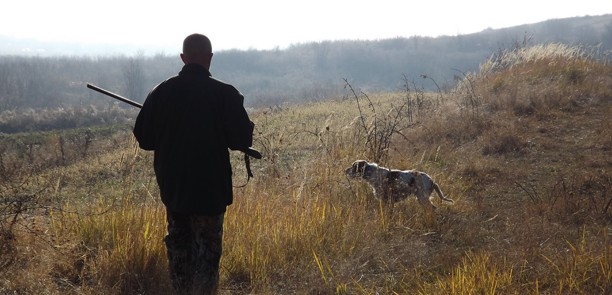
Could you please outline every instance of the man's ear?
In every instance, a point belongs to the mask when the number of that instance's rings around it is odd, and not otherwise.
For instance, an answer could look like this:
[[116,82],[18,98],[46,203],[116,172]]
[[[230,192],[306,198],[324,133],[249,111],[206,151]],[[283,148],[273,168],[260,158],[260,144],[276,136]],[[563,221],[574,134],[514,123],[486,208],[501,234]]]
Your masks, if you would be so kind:
[[209,71],[210,69],[210,67],[212,63],[213,54],[211,51],[207,57],[207,62],[206,62],[208,66]]

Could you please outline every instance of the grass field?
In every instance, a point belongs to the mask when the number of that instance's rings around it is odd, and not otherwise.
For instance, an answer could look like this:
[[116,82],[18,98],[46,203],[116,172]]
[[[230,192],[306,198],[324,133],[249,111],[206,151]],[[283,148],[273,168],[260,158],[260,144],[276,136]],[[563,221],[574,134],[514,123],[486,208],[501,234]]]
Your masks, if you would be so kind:
[[[262,151],[264,159],[251,161],[255,177],[245,187],[235,188],[235,203],[227,209],[221,275],[221,294],[612,294],[612,75],[612,65],[592,59],[579,48],[551,44],[509,50],[484,61],[479,72],[466,74],[453,91],[427,94],[410,85],[396,93],[365,93],[347,82],[347,96],[323,102],[250,111],[256,127],[254,147]],[[0,136],[0,294],[171,294],[164,248],[165,218],[152,170],[152,154],[138,149],[127,125],[93,129]],[[439,209],[432,213],[424,210],[413,198],[397,203],[391,212],[374,199],[369,186],[348,178],[342,173],[355,159],[366,159],[391,168],[425,170],[455,202],[454,206],[432,199]],[[238,187],[247,181],[240,154],[234,153],[234,184]]]

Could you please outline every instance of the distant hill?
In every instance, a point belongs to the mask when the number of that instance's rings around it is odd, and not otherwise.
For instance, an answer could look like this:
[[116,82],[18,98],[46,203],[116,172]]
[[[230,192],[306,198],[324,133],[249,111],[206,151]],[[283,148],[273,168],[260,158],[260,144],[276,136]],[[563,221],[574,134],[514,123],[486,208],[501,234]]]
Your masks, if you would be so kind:
[[[343,94],[344,79],[365,91],[390,91],[408,87],[427,90],[448,89],[453,86],[457,77],[462,77],[465,73],[477,70],[479,65],[494,53],[507,48],[545,43],[579,44],[593,48],[592,52],[602,58],[609,58],[612,47],[612,14],[548,20],[543,22],[500,29],[487,29],[478,33],[454,36],[397,38],[365,41],[342,40],[296,44],[282,50],[229,50],[216,52],[211,71],[215,76],[236,85],[246,96],[246,105],[261,106],[308,100],[320,100]],[[91,95],[82,85],[87,82],[93,82],[117,92],[126,94],[139,101],[144,99],[147,90],[168,76],[176,73],[181,65],[177,57],[163,54],[164,48],[151,48],[146,51],[160,53],[153,56],[135,54],[139,48],[93,46],[78,44],[44,43],[0,36],[0,98],[0,105],[5,109],[25,107],[49,107],[74,103],[82,104],[91,102]],[[15,84],[20,77],[30,82],[31,86]]]
[[[497,41],[501,40],[505,43],[510,40],[521,37],[525,33],[533,34],[535,42],[548,42],[581,43],[585,41],[596,44],[602,42],[609,48],[612,41],[612,14],[597,16],[590,16],[548,20],[543,22],[522,25],[500,29],[487,29],[478,33],[455,36],[441,36],[436,38],[416,36],[401,39],[427,39],[440,40],[450,38],[465,39],[477,36],[491,38]],[[149,56],[175,51],[175,48],[156,46],[145,44],[141,45],[125,44],[91,43],[42,41],[31,38],[19,38],[0,35],[0,55],[41,56],[93,56],[126,55],[130,56],[142,52]],[[311,43],[295,44],[290,47],[304,47]],[[387,41],[383,39],[374,42],[382,42]],[[333,43],[342,43],[345,41],[329,42]],[[358,42],[369,43],[369,41],[356,41]]]
[[[580,44],[590,47],[595,47],[602,57],[612,49],[612,14],[608,15],[549,20],[544,22],[501,29],[488,29],[478,33],[457,36],[425,37],[417,36],[369,41],[351,41],[317,42],[294,45],[285,50],[275,51],[235,51],[218,54],[216,58],[216,69],[218,74],[240,82],[246,91],[250,91],[258,99],[274,101],[283,101],[306,98],[314,99],[333,95],[333,90],[342,89],[342,78],[346,78],[359,87],[370,91],[399,89],[405,82],[431,90],[437,89],[432,80],[444,89],[453,85],[456,77],[468,72],[477,70],[479,65],[494,53],[507,48],[544,43]],[[277,93],[269,93],[264,90],[272,85]],[[421,75],[426,75],[429,79],[422,79]]]

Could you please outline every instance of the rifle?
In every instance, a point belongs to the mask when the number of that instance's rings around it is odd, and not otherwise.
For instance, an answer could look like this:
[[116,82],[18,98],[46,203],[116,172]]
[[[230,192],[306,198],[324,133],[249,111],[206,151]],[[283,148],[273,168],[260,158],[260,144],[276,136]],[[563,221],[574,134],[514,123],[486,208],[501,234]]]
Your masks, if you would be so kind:
[[[142,104],[139,103],[109,91],[89,83],[88,82],[87,87],[88,88],[111,97],[138,108],[143,108]],[[239,150],[245,154],[244,159],[248,177],[247,182],[249,178],[253,177],[250,167],[250,161],[249,156],[257,159],[261,159],[262,157],[261,153],[251,147],[247,147],[249,148]]]
[[86,87],[106,95],[114,98],[138,108],[143,108],[142,104],[140,104],[134,101],[114,93],[96,86],[92,84],[88,83]]

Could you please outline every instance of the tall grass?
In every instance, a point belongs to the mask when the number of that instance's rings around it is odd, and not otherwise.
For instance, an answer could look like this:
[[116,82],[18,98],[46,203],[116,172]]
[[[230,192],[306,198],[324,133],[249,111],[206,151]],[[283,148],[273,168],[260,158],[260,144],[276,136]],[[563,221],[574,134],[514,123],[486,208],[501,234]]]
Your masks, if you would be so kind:
[[[93,211],[105,210],[100,212],[85,214],[74,212],[51,212],[51,229],[55,239],[57,247],[74,247],[82,252],[80,259],[89,262],[79,270],[78,282],[91,287],[119,294],[129,294],[142,293],[148,290],[168,291],[168,279],[165,269],[166,261],[165,248],[162,242],[165,231],[162,206],[158,204],[148,205],[136,204],[125,202],[116,208],[110,208],[104,200],[92,203]],[[78,241],[77,245],[71,245],[71,241]]]
[[543,44],[534,46],[517,48],[504,51],[500,54],[495,55],[482,64],[476,78],[484,81],[475,87],[478,93],[482,98],[484,105],[493,110],[509,110],[520,116],[527,115],[547,114],[551,110],[558,110],[571,111],[587,101],[595,99],[597,101],[605,100],[609,101],[612,96],[612,91],[609,86],[611,77],[609,64],[589,58],[585,50],[579,47],[560,44]]
[[577,243],[567,242],[567,247],[565,252],[552,254],[548,256],[543,255],[543,258],[549,263],[551,271],[549,278],[541,280],[547,282],[551,287],[553,291],[560,294],[569,293],[595,293],[606,294],[612,291],[612,287],[610,283],[612,278],[612,259],[610,255],[612,254],[612,246],[608,239],[608,231],[603,231],[603,240],[604,245],[599,245],[590,243],[584,233],[581,239]]
[[424,284],[420,287],[419,294],[497,294],[504,293],[504,289],[511,285],[514,279],[513,267],[509,267],[506,262],[499,263],[493,262],[489,253],[476,253],[468,252],[462,259],[461,264],[456,267],[449,276],[438,278],[436,282],[432,284]]

